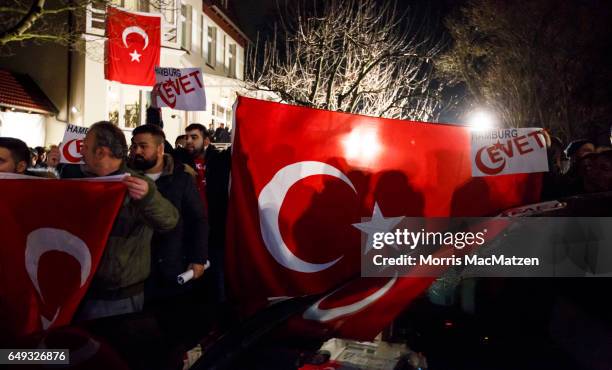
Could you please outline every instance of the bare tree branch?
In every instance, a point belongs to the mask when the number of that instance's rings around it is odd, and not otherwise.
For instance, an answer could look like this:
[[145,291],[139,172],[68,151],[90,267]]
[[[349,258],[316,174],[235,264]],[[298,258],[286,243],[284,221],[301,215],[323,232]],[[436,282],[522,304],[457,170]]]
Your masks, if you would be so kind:
[[351,112],[369,115],[423,120],[434,119],[442,104],[439,94],[423,94],[419,96],[429,101],[417,106],[410,101],[410,95],[420,91],[425,91],[432,87],[431,61],[442,49],[443,44],[426,22],[409,12],[399,17],[395,1],[380,5],[376,0],[303,0],[295,7],[284,11],[280,24],[268,39],[260,40],[248,50],[247,79],[251,89],[277,93],[281,99],[291,103],[332,110]]
[[29,10],[15,25],[0,33],[0,45],[6,44],[8,42],[14,37],[18,36],[30,29],[35,22],[43,15],[43,8],[45,5],[45,0],[36,0],[33,1]]
[[609,136],[609,118],[612,114],[612,108],[605,97],[611,94],[612,76],[608,73],[609,63],[602,52],[608,48],[612,19],[612,12],[593,3],[571,0],[564,2],[545,0],[537,2],[517,3],[500,0],[470,0],[455,14],[448,18],[446,23],[454,42],[453,47],[435,62],[441,77],[452,83],[464,84],[469,92],[468,104],[487,106],[497,112],[503,124],[509,127],[539,126],[550,129],[554,134],[565,140],[591,135],[598,130]]

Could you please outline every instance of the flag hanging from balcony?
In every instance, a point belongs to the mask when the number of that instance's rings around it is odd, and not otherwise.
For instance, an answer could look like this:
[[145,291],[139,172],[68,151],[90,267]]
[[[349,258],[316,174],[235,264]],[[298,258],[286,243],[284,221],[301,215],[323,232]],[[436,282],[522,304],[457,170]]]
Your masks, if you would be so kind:
[[126,12],[112,7],[107,7],[107,13],[106,34],[108,38],[106,49],[105,79],[131,85],[150,86],[155,85],[155,66],[159,65],[160,59],[161,35],[161,17],[157,15],[150,15]]

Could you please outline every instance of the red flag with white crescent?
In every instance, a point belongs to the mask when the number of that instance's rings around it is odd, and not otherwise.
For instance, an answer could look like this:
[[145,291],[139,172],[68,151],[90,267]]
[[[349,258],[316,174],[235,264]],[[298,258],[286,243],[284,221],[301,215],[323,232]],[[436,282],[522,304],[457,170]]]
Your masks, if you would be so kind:
[[100,260],[115,218],[125,196],[125,184],[118,182],[95,182],[68,180],[48,180],[27,178],[9,179],[0,175],[0,254],[0,331],[4,337],[16,337],[40,330],[68,324],[86,291]]
[[[541,174],[521,174],[473,178],[471,174],[470,133],[466,127],[368,117],[261,101],[240,97],[236,111],[235,137],[232,152],[232,171],[226,252],[228,282],[233,297],[243,303],[264,302],[268,297],[289,296],[329,292],[360,275],[361,231],[357,226],[365,216],[385,220],[403,216],[424,217],[481,216],[494,215],[507,208],[538,201],[541,182]],[[359,284],[353,286],[355,294],[343,294],[342,305],[331,297],[321,302],[319,307],[345,306],[356,303],[354,312],[364,312],[358,301],[377,292],[376,300],[391,298],[390,304],[402,308],[418,293],[428,288],[431,278],[415,278],[408,286],[397,280],[385,290],[388,281],[371,281],[357,294]],[[405,295],[386,294],[402,286]]]
[[106,35],[108,38],[106,50],[105,79],[132,85],[151,86],[155,85],[155,67],[160,64],[161,37],[161,15],[126,12],[113,7],[107,7]]

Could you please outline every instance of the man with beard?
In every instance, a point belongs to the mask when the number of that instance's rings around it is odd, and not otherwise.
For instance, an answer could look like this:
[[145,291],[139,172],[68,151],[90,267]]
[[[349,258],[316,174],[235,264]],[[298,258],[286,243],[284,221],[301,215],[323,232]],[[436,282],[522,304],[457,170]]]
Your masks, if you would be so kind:
[[155,233],[152,240],[152,259],[151,274],[145,286],[145,301],[148,306],[160,304],[168,298],[175,298],[166,302],[175,305],[178,298],[189,298],[188,292],[193,288],[191,281],[181,287],[177,282],[177,275],[192,269],[196,280],[203,275],[208,256],[208,223],[195,183],[193,170],[180,162],[175,162],[172,156],[164,153],[165,134],[159,126],[148,124],[133,129],[129,163],[131,168],[142,173],[154,181],[160,193],[176,207],[180,215],[178,225],[168,233]]
[[220,151],[212,145],[209,133],[202,124],[194,123],[186,127],[186,149],[189,156],[185,162],[197,171],[197,185],[201,200],[208,217],[210,227],[209,246],[209,253],[211,264],[212,286],[213,296],[220,301],[225,301],[225,296],[223,272],[224,256],[225,224],[227,212],[229,179],[231,154],[230,150]]

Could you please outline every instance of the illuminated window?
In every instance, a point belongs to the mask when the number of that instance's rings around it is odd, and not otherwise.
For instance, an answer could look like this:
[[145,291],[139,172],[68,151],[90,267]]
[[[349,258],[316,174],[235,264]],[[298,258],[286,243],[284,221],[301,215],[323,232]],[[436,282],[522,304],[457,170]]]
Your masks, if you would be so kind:
[[229,60],[228,77],[232,78],[236,78],[236,44],[230,44],[229,47]]
[[206,63],[214,68],[216,64],[216,47],[217,31],[216,27],[209,26],[207,32],[207,54]]
[[186,50],[190,51],[192,42],[191,43],[192,33],[192,9],[191,5],[182,4],[181,7],[182,36],[181,41],[181,46]]
[[205,57],[205,46],[206,42],[205,37],[205,30],[204,15],[201,15],[200,18],[199,39],[199,44],[202,58],[203,57]]
[[142,124],[143,119],[142,106],[142,92],[138,87],[108,82],[107,93],[107,119],[112,123],[123,129],[132,129]]

